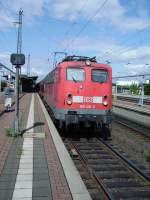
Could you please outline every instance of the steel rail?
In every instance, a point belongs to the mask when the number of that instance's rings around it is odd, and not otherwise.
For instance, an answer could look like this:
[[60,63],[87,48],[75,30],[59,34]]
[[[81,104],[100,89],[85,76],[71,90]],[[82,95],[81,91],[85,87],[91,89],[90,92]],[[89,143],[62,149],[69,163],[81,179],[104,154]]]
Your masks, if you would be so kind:
[[[138,104],[139,97],[132,97],[122,96],[118,96],[117,94],[117,100],[131,102],[135,102],[133,103],[137,102]],[[144,101],[145,106],[146,105],[150,105],[150,100],[145,98],[143,99]]]
[[[130,161],[120,154],[115,150],[108,144],[104,141],[101,139],[97,139],[97,142],[94,144],[96,145],[98,141],[99,145],[101,143],[108,149],[113,153],[114,157],[115,159],[115,157],[121,160],[122,160],[123,165],[126,166],[126,170],[128,171],[132,171],[134,173],[134,177],[138,177],[139,179],[143,180],[143,184],[145,182],[147,187],[149,187],[150,185],[150,177],[147,176]],[[115,200],[115,198],[111,192],[109,192],[107,188],[103,182],[104,181],[100,178],[102,177],[97,177],[96,171],[91,167],[91,172],[93,176],[94,176],[101,187],[103,191],[108,199]],[[73,142],[75,143],[74,146],[76,150],[85,163],[86,165],[88,158],[83,154],[86,154],[86,152],[82,153],[82,149],[81,147],[78,147],[78,143],[77,142]],[[82,145],[86,147],[86,143],[82,143]],[[79,145],[80,146],[80,142]],[[90,152],[90,149],[89,150]]]
[[146,138],[150,139],[150,134],[144,131],[140,130],[136,127],[133,127],[133,126],[126,123],[122,121],[121,122],[121,118],[117,119],[116,118],[112,120],[115,121],[115,122],[120,124],[126,127],[127,127],[132,130],[138,132],[138,134],[142,134],[141,135],[146,137]]
[[92,173],[93,176],[96,180],[100,186],[100,187],[103,191],[108,200],[115,200],[111,194],[109,193],[108,193],[107,189],[103,183],[101,179],[101,182],[96,175],[94,171],[95,170],[89,169],[89,167],[87,165],[86,159],[84,155],[82,155],[82,154],[78,148],[75,144],[75,143],[70,141],[78,153],[80,157],[81,162],[83,162],[86,167],[87,167],[89,172]]
[[122,155],[113,148],[111,147],[113,146],[111,146],[105,141],[101,139],[98,140],[100,141],[105,145],[118,156],[123,160],[132,168],[145,179],[150,182],[150,177],[148,176],[144,173],[137,167],[133,164],[133,162],[128,159],[124,156]]

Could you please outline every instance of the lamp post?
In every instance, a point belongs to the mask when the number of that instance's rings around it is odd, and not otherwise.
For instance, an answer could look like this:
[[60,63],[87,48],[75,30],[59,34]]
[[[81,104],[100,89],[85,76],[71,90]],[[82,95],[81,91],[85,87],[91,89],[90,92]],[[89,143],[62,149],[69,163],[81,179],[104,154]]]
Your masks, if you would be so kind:
[[117,82],[116,80],[115,91],[115,100],[117,100]]
[[140,89],[141,89],[138,103],[139,106],[143,106],[144,104],[144,75],[140,85]]
[[[0,74],[0,76],[0,93],[1,91],[1,81],[2,79]],[[2,67],[0,67],[0,72],[3,72],[1,71]]]
[[118,88],[119,84],[117,84],[118,79],[119,81],[119,76],[121,72],[116,72],[116,73],[118,77],[116,80],[116,85],[115,89],[116,99],[117,101]]
[[[139,96],[139,100],[138,104],[139,106],[143,106],[144,104],[144,76],[142,76],[141,87],[141,95]],[[145,66],[149,66],[149,65],[148,63],[144,64],[143,68]]]
[[[2,76],[0,74],[0,93],[2,89]],[[0,72],[1,72],[1,71],[0,70]]]
[[143,75],[142,86],[142,91],[141,98],[142,102],[141,100],[142,103],[142,107],[144,104],[144,77]]
[[0,75],[0,93],[2,90],[2,76],[4,76],[4,72],[4,71],[1,70],[3,68],[0,68],[0,74],[1,72],[3,75]]

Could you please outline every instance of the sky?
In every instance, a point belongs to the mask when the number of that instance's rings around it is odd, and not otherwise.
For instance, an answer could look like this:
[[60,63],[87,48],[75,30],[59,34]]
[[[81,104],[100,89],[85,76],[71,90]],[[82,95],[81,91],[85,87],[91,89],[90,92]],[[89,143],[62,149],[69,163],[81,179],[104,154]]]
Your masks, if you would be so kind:
[[[11,53],[16,53],[17,43],[17,25],[19,9],[23,9],[22,38],[22,53],[24,53],[26,57],[26,64],[22,68],[22,73],[27,73],[27,66],[28,54],[30,54],[30,68],[31,74],[38,75],[40,80],[53,68],[54,52],[66,52],[70,55],[79,55],[92,57],[96,56],[98,62],[103,63],[109,61],[113,71],[113,76],[118,76],[140,74],[150,73],[150,0],[79,0],[81,1],[70,0],[0,0],[0,62],[5,65],[11,68],[10,57]],[[57,59],[60,61],[61,56],[57,55]]]

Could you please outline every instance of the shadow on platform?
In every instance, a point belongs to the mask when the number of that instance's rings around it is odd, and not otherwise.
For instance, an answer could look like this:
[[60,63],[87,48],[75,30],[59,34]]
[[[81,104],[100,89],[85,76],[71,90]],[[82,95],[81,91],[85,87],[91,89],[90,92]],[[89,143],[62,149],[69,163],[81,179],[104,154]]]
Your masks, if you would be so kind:
[[22,135],[26,132],[27,132],[33,128],[37,127],[38,126],[44,126],[46,124],[43,122],[37,122],[35,123],[34,124],[34,125],[28,128],[21,131],[21,135]]

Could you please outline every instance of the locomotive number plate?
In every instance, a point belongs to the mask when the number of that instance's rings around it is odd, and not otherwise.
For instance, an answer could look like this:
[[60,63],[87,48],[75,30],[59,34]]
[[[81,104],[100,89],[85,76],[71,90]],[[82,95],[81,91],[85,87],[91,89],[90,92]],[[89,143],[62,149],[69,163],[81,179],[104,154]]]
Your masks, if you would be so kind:
[[84,97],[83,100],[84,103],[93,103],[93,97]]
[[102,97],[98,96],[91,97],[85,96],[73,96],[73,102],[76,103],[102,103]]

